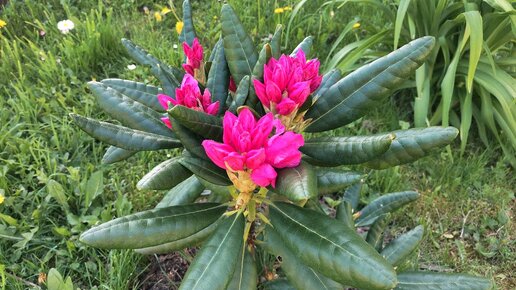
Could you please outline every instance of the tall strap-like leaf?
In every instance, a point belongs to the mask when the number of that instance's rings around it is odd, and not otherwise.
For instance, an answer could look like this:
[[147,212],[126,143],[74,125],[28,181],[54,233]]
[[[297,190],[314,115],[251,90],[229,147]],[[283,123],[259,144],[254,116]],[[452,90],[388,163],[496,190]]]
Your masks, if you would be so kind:
[[247,250],[247,246],[244,242],[240,251],[239,256],[237,260],[238,262],[236,266],[230,282],[226,289],[243,290],[257,290],[258,275],[255,261],[251,253]]
[[320,97],[307,113],[305,117],[314,119],[307,128],[306,132],[316,132],[334,129],[347,124],[363,116],[373,107],[378,105],[387,96],[413,74],[416,69],[421,65],[430,53],[435,41],[433,37],[424,37],[415,40],[388,55],[360,68],[339,81],[328,89],[324,95]]
[[198,111],[192,109],[184,106],[175,106],[168,111],[169,115],[191,131],[202,136],[207,139],[218,140],[222,140],[222,120],[221,118]]
[[270,252],[276,256],[281,256],[281,269],[285,274],[292,285],[299,290],[311,290],[316,289],[327,290],[331,289],[338,290],[343,289],[343,286],[317,272],[313,269],[303,264],[293,252],[287,248],[275,230],[269,227],[266,231],[263,247],[269,252]]
[[196,246],[200,244],[210,237],[219,224],[220,219],[212,224],[198,232],[188,237],[171,242],[169,242],[162,244],[145,248],[135,249],[135,252],[146,255],[157,254],[164,254],[185,249],[185,248],[190,247]]
[[381,251],[381,255],[394,266],[397,266],[404,262],[407,257],[418,247],[423,237],[424,231],[424,226],[420,225],[408,232],[400,236],[386,245],[384,249]]
[[269,208],[271,221],[274,228],[289,249],[306,265],[335,281],[345,285],[366,289],[392,289],[396,284],[396,275],[391,265],[383,258],[353,230],[340,222],[320,213],[285,203],[276,203]]
[[180,162],[197,176],[209,182],[216,184],[216,185],[227,186],[231,184],[226,172],[208,160],[192,157],[183,157]]
[[160,120],[161,114],[146,106],[122,94],[116,90],[98,82],[90,82],[89,87],[96,96],[100,107],[103,109],[114,118],[123,124],[131,128],[170,137],[174,137],[173,132]]
[[204,187],[198,180],[195,176],[190,176],[190,177],[181,182],[168,191],[160,202],[156,206],[156,208],[160,208],[177,205],[189,204],[194,202],[200,195],[204,191]]
[[398,290],[474,290],[487,290],[494,289],[493,282],[487,279],[465,274],[426,272],[405,272],[398,274],[398,284],[395,289]]
[[125,127],[104,122],[99,121],[71,113],[70,115],[78,126],[84,131],[94,138],[111,145],[128,150],[135,151],[149,151],[153,150],[177,148],[183,146],[178,140],[160,135],[132,129]]
[[258,56],[251,38],[246,32],[242,24],[232,8],[229,4],[224,4],[221,11],[222,33],[227,62],[235,83],[239,83],[245,75],[251,75],[253,69],[257,61]]
[[122,94],[126,96],[131,98],[136,101],[147,106],[152,109],[159,112],[165,112],[165,110],[160,104],[157,98],[157,95],[163,93],[162,89],[154,86],[138,82],[126,80],[118,79],[103,79],[101,83],[118,91]]
[[325,194],[334,193],[340,191],[357,182],[361,179],[363,175],[357,172],[347,170],[340,168],[324,168],[320,167],[316,168],[317,184],[319,194]]
[[102,159],[102,163],[106,164],[110,164],[125,160],[126,159],[132,156],[138,152],[134,151],[128,150],[114,146],[110,146],[106,151]]
[[211,237],[207,240],[189,268],[179,289],[190,290],[202,290],[206,289],[221,290],[225,290],[229,283],[237,263],[237,259],[243,244],[244,220],[243,215],[237,213],[237,215],[227,218],[220,223]]
[[195,29],[193,24],[192,13],[192,9],[189,0],[185,0],[182,7],[183,9],[183,23],[184,25],[180,35],[179,40],[182,42],[186,42],[191,46],[193,45],[193,41],[196,36]]
[[374,200],[365,207],[359,212],[359,216],[356,220],[356,226],[366,226],[371,224],[378,218],[382,215],[387,213],[392,212],[405,205],[419,198],[419,193],[412,191],[406,191],[400,192],[390,193],[382,196]]
[[395,131],[393,132],[396,136],[388,150],[367,163],[366,166],[376,169],[382,169],[394,166],[412,162],[425,156],[432,152],[434,150],[449,144],[455,139],[458,133],[457,129],[453,127],[430,127],[426,128],[420,128]]
[[301,162],[301,164],[295,167],[289,168],[285,168],[278,170],[278,173],[276,181],[276,187],[271,190],[285,196],[290,200],[296,202],[305,202],[309,199],[318,195],[317,186],[317,178],[313,166],[305,162]]
[[175,157],[161,163],[153,168],[153,169],[144,176],[141,179],[137,184],[137,189],[167,190],[172,188],[192,175],[192,173],[179,163],[181,157]]
[[379,156],[388,150],[390,145],[395,136],[392,134],[382,134],[384,135],[366,136],[338,137],[322,137],[309,139],[305,140],[304,146],[300,148],[301,152],[318,161],[330,165],[335,165],[358,164],[366,162]]
[[211,67],[209,71],[207,83],[207,88],[210,92],[212,97],[212,101],[219,101],[220,104],[219,109],[219,113],[222,112],[225,105],[228,94],[229,80],[230,75],[222,43],[222,38],[216,43],[216,51],[213,52],[214,56]]
[[190,236],[200,231],[216,221],[223,213],[227,208],[223,205],[212,203],[201,203],[197,204],[170,207],[150,210],[130,215],[116,219],[93,228],[83,233],[80,238],[81,242],[98,248],[115,249],[119,248],[130,249],[134,249],[154,246],[169,242],[180,240]]

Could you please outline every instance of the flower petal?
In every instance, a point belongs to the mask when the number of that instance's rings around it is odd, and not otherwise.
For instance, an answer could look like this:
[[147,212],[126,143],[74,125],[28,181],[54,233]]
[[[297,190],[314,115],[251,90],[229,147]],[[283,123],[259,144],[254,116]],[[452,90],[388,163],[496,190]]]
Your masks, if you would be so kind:
[[226,169],[225,161],[224,158],[228,156],[231,153],[236,151],[230,146],[226,144],[219,143],[212,140],[203,140],[202,144],[209,158],[218,166],[224,169]]
[[262,165],[252,171],[251,175],[251,179],[258,185],[264,187],[268,187],[266,186],[272,185],[272,187],[275,187],[275,185],[277,174],[273,167],[270,164],[264,163]]
[[266,149],[267,162],[276,168],[294,167],[300,164],[301,158],[301,153],[298,148],[304,145],[303,135],[288,131],[281,135],[276,135],[269,139],[268,143],[268,147]]
[[245,157],[240,154],[236,152],[231,152],[229,155],[224,158],[224,163],[225,161],[226,168],[232,171],[240,171],[244,170]]
[[169,103],[171,103],[175,106],[176,100],[169,96],[164,94],[158,94],[157,97],[160,104],[165,110],[168,110],[169,106]]
[[265,149],[263,148],[259,148],[261,149],[252,150],[247,153],[245,164],[246,162],[246,167],[250,169],[254,169],[260,166],[264,162],[266,158],[265,153]]

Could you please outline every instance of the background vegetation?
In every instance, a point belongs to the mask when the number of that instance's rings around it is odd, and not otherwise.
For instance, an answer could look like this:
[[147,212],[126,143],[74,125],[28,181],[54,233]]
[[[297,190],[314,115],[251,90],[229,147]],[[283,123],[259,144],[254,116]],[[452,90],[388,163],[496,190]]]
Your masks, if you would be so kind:
[[[0,221],[0,286],[4,289],[22,289],[43,287],[37,281],[52,268],[57,268],[64,277],[69,276],[76,287],[88,289],[137,289],[149,257],[142,257],[129,251],[100,251],[81,245],[77,240],[80,233],[99,221],[106,221],[139,209],[152,207],[163,192],[136,191],[136,181],[162,159],[157,154],[143,153],[137,158],[112,166],[100,165],[105,147],[72,126],[68,111],[98,118],[103,117],[86,86],[88,80],[116,77],[151,83],[157,82],[144,67],[128,68],[131,63],[120,43],[120,38],[125,37],[144,47],[157,57],[175,66],[180,64],[182,56],[175,29],[174,5],[181,5],[177,1],[67,0],[31,1],[13,1],[0,12],[0,18],[8,24],[0,30],[0,193]],[[477,135],[473,133],[463,155],[459,154],[459,142],[447,150],[412,164],[376,172],[368,177],[367,186],[361,194],[364,203],[383,192],[414,189],[422,193],[422,198],[414,205],[396,214],[393,221],[397,226],[409,228],[420,222],[427,227],[427,236],[421,250],[425,268],[443,271],[461,271],[492,277],[501,289],[516,288],[514,269],[516,246],[514,238],[514,190],[516,183],[514,172],[500,150],[484,147]],[[381,13],[354,3],[347,4],[346,9],[338,9],[337,2],[324,5],[325,1],[308,1],[236,0],[230,1],[257,43],[268,38],[278,23],[286,24],[288,36],[283,38],[283,46],[288,52],[306,35],[315,35],[313,55],[329,66],[335,53],[353,41],[366,39],[384,25],[390,25]],[[372,133],[410,127],[413,121],[410,101],[416,96],[405,93],[396,93],[382,108],[336,134]],[[216,1],[193,1],[196,26],[209,50],[218,39],[220,30],[218,16],[221,4]],[[70,18],[77,26],[65,36],[57,28],[57,21]],[[369,60],[356,55],[344,71],[352,70],[355,63]],[[160,13],[165,6],[173,9],[158,21],[154,12]],[[367,51],[370,59],[376,54],[361,42],[361,51]],[[280,13],[275,13],[275,8],[286,8]],[[158,154],[175,154],[171,151]]]

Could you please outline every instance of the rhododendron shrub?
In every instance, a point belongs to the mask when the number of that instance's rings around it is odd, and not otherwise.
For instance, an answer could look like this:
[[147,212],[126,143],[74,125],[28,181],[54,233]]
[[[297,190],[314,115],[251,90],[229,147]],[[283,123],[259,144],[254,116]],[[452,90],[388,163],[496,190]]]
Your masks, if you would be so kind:
[[[88,134],[110,145],[103,159],[108,164],[122,161],[142,151],[162,150],[163,161],[141,178],[137,185],[139,189],[165,191],[163,199],[152,209],[119,218],[92,228],[81,235],[81,242],[95,247],[110,249],[133,249],[142,254],[166,253],[194,246],[202,246],[183,279],[180,289],[327,289],[345,289],[349,287],[368,289],[430,289],[436,285],[443,289],[489,289],[489,280],[466,275],[424,272],[407,265],[423,236],[423,227],[418,227],[384,246],[382,235],[388,220],[388,213],[417,198],[418,192],[403,192],[388,194],[360,208],[360,188],[364,175],[347,167],[382,169],[414,161],[450,143],[458,135],[455,128],[434,127],[403,130],[369,136],[308,137],[302,132],[324,132],[350,124],[381,103],[425,61],[435,42],[432,37],[423,37],[343,77],[337,69],[321,75],[318,59],[309,59],[311,38],[307,38],[289,54],[280,49],[282,27],[278,27],[271,40],[258,51],[231,6],[223,3],[221,17],[221,38],[212,48],[206,66],[203,47],[196,36],[189,1],[183,3],[184,28],[180,37],[185,55],[184,65],[176,67],[161,62],[127,39],[121,41],[135,61],[147,66],[161,83],[160,87],[127,80],[109,79],[89,84],[99,104],[117,123],[111,123],[71,114],[77,125]],[[337,197],[332,206],[338,204],[336,216],[329,216],[328,196]],[[272,265],[263,263],[277,256],[282,257]]]

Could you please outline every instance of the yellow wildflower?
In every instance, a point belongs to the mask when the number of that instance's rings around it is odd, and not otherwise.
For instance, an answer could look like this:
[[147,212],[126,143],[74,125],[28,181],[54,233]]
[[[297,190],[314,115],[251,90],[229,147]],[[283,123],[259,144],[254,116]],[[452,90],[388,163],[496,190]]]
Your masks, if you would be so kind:
[[155,11],[154,16],[157,22],[161,22],[162,20],[162,16],[160,12],[156,12]]
[[4,202],[5,198],[5,197],[1,192],[0,195],[0,204],[2,204]]
[[175,29],[176,27],[176,32],[179,34],[181,34],[182,30],[184,26],[184,23],[182,21],[178,21],[177,23],[176,21]]
[[161,15],[165,15],[173,10],[171,10],[171,9],[165,6],[166,7],[162,8],[161,13]]
[[356,23],[352,26],[354,28],[352,29],[356,29],[360,28],[361,24],[358,22]]
[[6,26],[7,25],[7,21],[6,23],[5,21],[0,19],[0,28],[2,28]]
[[292,7],[288,6],[286,6],[282,8],[284,9],[282,10],[287,11],[292,11]]
[[284,8],[276,8],[274,11],[275,14],[280,14],[284,12],[285,11]]

